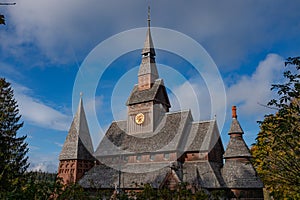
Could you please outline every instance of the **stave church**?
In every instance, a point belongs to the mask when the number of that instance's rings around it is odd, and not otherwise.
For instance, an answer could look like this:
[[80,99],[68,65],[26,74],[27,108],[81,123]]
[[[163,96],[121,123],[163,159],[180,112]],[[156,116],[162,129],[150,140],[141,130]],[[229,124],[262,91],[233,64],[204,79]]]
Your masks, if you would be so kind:
[[252,155],[243,139],[244,133],[237,118],[236,107],[232,106],[232,121],[228,133],[230,140],[225,150],[221,139],[217,124],[216,119],[204,121],[194,121],[190,110],[171,112],[169,110],[171,106],[163,79],[159,77],[155,59],[156,55],[150,31],[150,17],[148,17],[148,28],[142,52],[141,62],[137,77],[137,84],[133,88],[126,103],[127,109],[127,118],[122,121],[113,121],[96,149],[94,151],[81,97],[77,112],[74,117],[59,157],[58,176],[62,178],[65,184],[76,182],[86,189],[113,189],[117,188],[128,191],[133,190],[142,190],[141,184],[149,184],[155,189],[164,188],[175,189],[178,184],[185,183],[194,190],[203,189],[208,192],[219,190],[231,191],[233,199],[263,199],[263,185],[250,161]]

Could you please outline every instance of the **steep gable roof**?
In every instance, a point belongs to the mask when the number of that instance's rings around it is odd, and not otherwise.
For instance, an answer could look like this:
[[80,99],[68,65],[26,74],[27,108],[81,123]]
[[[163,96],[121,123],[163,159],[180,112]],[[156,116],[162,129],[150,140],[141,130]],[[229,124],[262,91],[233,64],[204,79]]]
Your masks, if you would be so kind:
[[107,131],[105,136],[100,143],[94,155],[97,157],[102,156],[124,154],[139,153],[161,151],[175,151],[179,148],[181,140],[182,134],[189,134],[185,132],[185,126],[188,121],[190,113],[189,111],[185,111],[181,112],[171,113],[166,113],[157,129],[154,133],[142,134],[138,134],[134,136],[126,134],[126,132],[124,129],[125,121],[117,122],[113,122]]
[[[189,152],[196,151],[200,151],[204,152],[204,151],[208,152],[220,141],[220,135],[217,126],[216,120],[215,119],[213,120],[196,122],[192,123],[192,127],[191,127],[187,142],[186,143],[185,151],[191,151]],[[221,149],[223,149],[223,146],[221,141],[220,146],[221,144]]]
[[185,173],[183,180],[191,184],[191,185],[195,185],[200,187],[209,188],[219,188],[223,187],[224,183],[223,179],[220,172],[220,167],[217,163],[213,163],[206,161],[191,161],[189,162],[185,162],[183,166]]
[[[136,188],[138,189],[143,188],[143,184],[149,183],[153,188],[159,188],[166,176],[170,171],[170,166],[160,163],[145,163],[141,164],[139,163],[137,164],[127,164],[123,166],[121,174],[120,174],[117,168],[108,167],[110,166],[100,165],[95,166],[90,170],[86,174],[79,182],[80,185],[85,188],[113,188],[119,183],[119,174],[122,181],[121,182],[121,188]],[[143,172],[135,172],[135,169],[144,169]]]
[[90,160],[95,160],[95,159],[92,155],[93,151],[93,147],[86,118],[83,105],[82,99],[80,98],[78,109],[75,116],[74,117],[63,147],[59,157],[59,160],[75,159]]
[[169,108],[171,107],[167,93],[162,79],[157,79],[151,88],[146,90],[138,90],[138,85],[135,85],[127,101],[126,105],[132,105],[140,103],[153,101],[156,103],[161,103]]

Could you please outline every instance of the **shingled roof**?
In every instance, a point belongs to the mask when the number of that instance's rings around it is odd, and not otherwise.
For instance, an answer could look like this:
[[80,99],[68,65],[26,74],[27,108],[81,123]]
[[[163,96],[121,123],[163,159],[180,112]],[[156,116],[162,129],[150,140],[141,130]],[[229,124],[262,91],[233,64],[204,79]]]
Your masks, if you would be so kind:
[[186,125],[189,121],[190,111],[184,111],[182,112],[166,113],[160,124],[157,129],[154,133],[142,134],[136,134],[135,136],[127,134],[124,127],[127,121],[113,122],[107,131],[105,136],[100,143],[94,155],[97,157],[102,156],[125,154],[140,153],[148,152],[165,151],[174,151],[178,150],[180,145],[181,139],[184,134],[188,135],[185,129]]
[[[220,139],[220,135],[217,126],[216,120],[214,118],[213,120],[196,122],[193,122],[190,131],[187,142],[186,143],[185,151],[190,152],[199,151],[203,151],[201,152],[207,151],[209,152]],[[223,146],[221,143],[222,148],[223,150]]]
[[233,107],[233,116],[232,121],[229,132],[228,133],[230,136],[230,140],[228,145],[224,154],[224,158],[233,158],[246,157],[250,158],[251,156],[250,152],[242,136],[243,132],[243,131],[238,120],[237,119],[236,111],[236,107]]
[[242,134],[244,133],[241,127],[239,122],[238,122],[237,118],[233,118],[232,121],[229,132],[227,133],[230,134],[237,133]]
[[86,118],[83,105],[82,99],[80,97],[80,100],[77,112],[73,119],[72,123],[67,136],[61,152],[59,158],[59,160],[77,159],[86,160],[95,160],[95,159],[92,154],[93,154],[93,147]]
[[153,101],[159,103],[161,103],[169,108],[171,107],[167,93],[162,79],[157,79],[151,88],[146,90],[138,90],[138,85],[135,85],[127,101],[126,105],[132,105],[140,103]]
[[256,171],[255,170],[250,162],[241,162],[238,160],[226,160],[226,161],[222,170],[223,180],[224,178],[225,183],[228,188],[263,188],[263,184],[262,182],[257,175]]
[[[142,184],[148,183],[154,188],[159,188],[165,177],[170,171],[170,167],[162,163],[147,163],[143,164],[128,164],[122,167],[122,171],[120,175],[121,179],[121,188],[143,188]],[[103,165],[97,165],[87,172],[83,178],[79,182],[80,185],[85,188],[114,188],[118,184],[119,176],[119,169],[110,167]],[[144,169],[143,173],[134,172],[134,168]],[[152,170],[153,168],[157,169],[159,170]],[[127,170],[131,172],[123,172]],[[129,169],[123,169],[127,167]],[[151,170],[151,172],[148,171]]]
[[207,188],[220,188],[224,186],[224,182],[220,172],[220,164],[206,161],[192,161],[184,163],[183,168],[184,177],[183,178],[184,181],[189,183],[192,185]]
[[250,159],[251,155],[250,152],[245,142],[241,136],[237,136],[239,137],[234,137],[230,138],[229,144],[227,146],[226,150],[224,154],[224,158],[234,158],[245,157],[249,157]]

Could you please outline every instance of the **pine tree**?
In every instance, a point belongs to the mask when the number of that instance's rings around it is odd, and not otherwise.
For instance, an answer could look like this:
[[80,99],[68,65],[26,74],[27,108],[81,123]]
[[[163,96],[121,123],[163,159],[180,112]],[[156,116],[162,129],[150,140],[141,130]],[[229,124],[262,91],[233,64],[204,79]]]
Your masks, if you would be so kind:
[[19,122],[21,115],[19,115],[19,111],[17,103],[14,98],[14,94],[10,84],[4,78],[0,78],[0,197],[5,197],[18,194],[21,192],[22,184],[26,170],[29,165],[27,162],[28,157],[26,155],[28,151],[27,144],[25,142],[26,136],[17,137],[17,131],[23,126],[23,122]]

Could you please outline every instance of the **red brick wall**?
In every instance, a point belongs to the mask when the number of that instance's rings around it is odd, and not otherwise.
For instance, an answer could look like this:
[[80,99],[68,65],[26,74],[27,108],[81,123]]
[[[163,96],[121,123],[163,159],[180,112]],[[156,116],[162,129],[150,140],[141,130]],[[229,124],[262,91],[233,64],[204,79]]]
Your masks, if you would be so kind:
[[79,180],[84,174],[86,172],[94,166],[94,162],[90,161],[78,160],[62,160],[61,162],[60,160],[58,171],[58,177],[62,178],[64,184],[73,183]]

